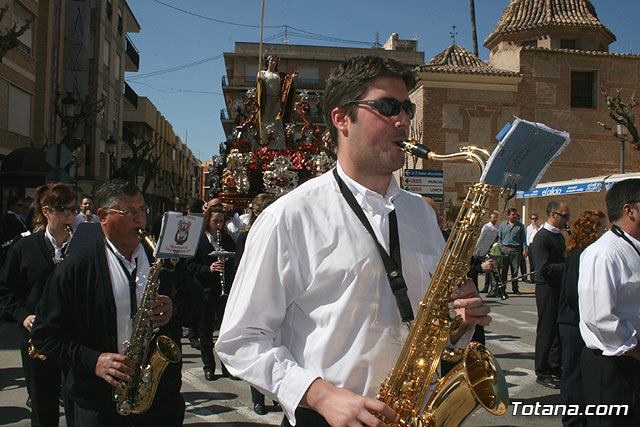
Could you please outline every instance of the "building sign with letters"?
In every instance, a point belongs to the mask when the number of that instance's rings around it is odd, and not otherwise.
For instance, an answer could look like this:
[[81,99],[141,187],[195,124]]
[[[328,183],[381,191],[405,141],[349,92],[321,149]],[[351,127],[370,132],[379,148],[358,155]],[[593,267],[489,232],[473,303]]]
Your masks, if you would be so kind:
[[405,190],[429,197],[438,203],[443,203],[443,170],[413,169],[404,169],[403,187]]

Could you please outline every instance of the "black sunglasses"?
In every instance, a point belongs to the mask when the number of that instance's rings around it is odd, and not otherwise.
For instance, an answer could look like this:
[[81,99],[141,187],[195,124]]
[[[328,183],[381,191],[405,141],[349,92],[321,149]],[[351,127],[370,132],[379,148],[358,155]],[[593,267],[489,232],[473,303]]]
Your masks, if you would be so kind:
[[563,219],[568,220],[570,218],[570,214],[562,214],[556,211],[553,211],[551,212],[562,217]]
[[391,117],[400,114],[401,110],[404,110],[410,119],[414,118],[416,110],[416,105],[409,100],[401,101],[394,98],[387,97],[373,100],[361,100],[349,101],[344,105],[361,104],[371,105],[376,108],[380,114]]

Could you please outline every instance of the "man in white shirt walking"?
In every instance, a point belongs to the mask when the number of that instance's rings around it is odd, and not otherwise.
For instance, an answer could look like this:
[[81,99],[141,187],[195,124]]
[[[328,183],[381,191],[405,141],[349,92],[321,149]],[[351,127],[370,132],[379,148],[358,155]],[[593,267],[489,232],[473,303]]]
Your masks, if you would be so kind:
[[[395,420],[397,416],[389,406],[375,399],[380,383],[392,368],[408,334],[408,328],[403,323],[376,245],[355,212],[361,209],[380,245],[388,252],[394,240],[398,240],[408,297],[415,313],[427,289],[429,274],[433,273],[444,246],[434,212],[421,197],[400,189],[391,173],[404,165],[404,155],[396,143],[406,139],[415,107],[409,100],[408,93],[415,81],[412,73],[397,61],[376,57],[355,57],[334,69],[328,80],[324,100],[325,121],[337,146],[338,165],[335,170],[307,182],[270,205],[258,218],[251,229],[229,298],[216,349],[231,373],[245,380],[279,401],[286,415],[282,425],[321,426],[384,425],[374,414]],[[475,286],[470,280],[455,293],[454,309],[464,318],[464,327],[451,341],[466,345],[474,329],[472,325],[489,323],[488,308],[478,296]],[[340,189],[348,189],[354,196],[353,210]],[[389,239],[394,230],[397,217],[397,239]]]
[[578,289],[579,297],[580,331],[586,347],[583,351],[581,362],[586,405],[627,405],[628,413],[599,416],[586,416],[588,426],[640,426],[640,348],[637,343],[640,332],[640,179],[629,179],[614,184],[607,193],[606,202],[609,219],[613,223],[612,228],[584,250],[580,258]]
[[[530,247],[536,234],[540,230],[541,226],[538,222],[539,217],[537,213],[532,213],[530,217],[531,222],[526,231],[527,247]],[[529,259],[529,281],[532,282],[534,281],[533,274],[535,270],[535,264],[534,259],[530,250],[526,250],[524,256]]]
[[[488,249],[486,253],[478,253],[474,250],[474,256],[477,257],[484,258],[493,244],[497,240],[498,232],[498,228],[497,224],[498,214],[494,212],[490,214],[489,222],[482,227],[477,243],[476,248],[477,251],[479,245],[489,243]],[[494,294],[496,293],[493,289],[494,283],[493,276],[495,273],[491,271],[487,271],[485,274],[485,283],[484,288],[479,292],[483,293],[487,293],[493,290]]]

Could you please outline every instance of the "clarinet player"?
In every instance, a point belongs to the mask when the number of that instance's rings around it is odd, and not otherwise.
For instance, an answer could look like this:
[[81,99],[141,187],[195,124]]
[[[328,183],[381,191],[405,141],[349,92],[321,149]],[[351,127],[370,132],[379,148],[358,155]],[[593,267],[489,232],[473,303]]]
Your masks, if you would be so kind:
[[[37,191],[43,194],[42,199],[41,213],[46,222],[44,229],[22,238],[12,246],[0,274],[0,301],[21,327],[21,336],[20,349],[27,388],[31,403],[31,422],[33,426],[57,426],[59,422],[59,404],[61,369],[59,363],[29,353],[31,332],[36,316],[36,305],[42,297],[47,279],[62,260],[69,240],[69,234],[64,227],[73,225],[76,212],[76,193],[66,184],[58,183],[39,187]],[[70,408],[65,408],[65,416],[67,424],[71,423]]]
[[[36,310],[36,319],[32,332],[32,339],[37,351],[55,362],[70,366],[70,373],[64,386],[74,403],[76,426],[180,426],[184,417],[185,403],[180,393],[181,381],[181,363],[170,363],[165,369],[150,409],[142,414],[123,416],[118,414],[112,399],[113,387],[120,387],[120,382],[129,380],[134,371],[134,362],[120,353],[126,348],[124,342],[132,337],[132,321],[145,292],[152,256],[141,243],[138,230],[145,228],[148,210],[143,196],[135,185],[123,180],[113,180],[102,185],[96,192],[97,213],[104,235],[85,251],[71,256],[57,268],[47,283],[42,299]],[[157,299],[147,314],[149,319],[160,333],[180,342],[182,326],[196,323],[201,311],[197,289],[193,286],[186,271],[179,262],[174,271],[162,271]]]
[[[388,253],[397,254],[414,314],[427,289],[429,274],[434,272],[445,245],[434,212],[423,198],[400,189],[392,174],[404,165],[405,155],[396,144],[407,139],[415,108],[407,93],[416,84],[412,72],[396,61],[370,56],[351,58],[333,70],[327,82],[323,109],[338,161],[336,169],[307,182],[280,198],[261,213],[248,235],[245,252],[238,268],[215,349],[231,372],[280,402],[286,416],[281,425],[322,426],[366,425],[379,427],[385,425],[374,414],[394,420],[398,417],[390,407],[375,398],[381,382],[391,370],[408,335],[393,294],[375,240]],[[488,309],[470,280],[453,294],[453,306],[463,319],[463,326],[451,342],[463,348],[469,341],[477,324],[488,325]],[[362,211],[372,230],[371,235],[358,218],[357,209]],[[340,188],[347,187],[356,203],[349,203]]]
[[[221,208],[215,207],[207,210],[205,214],[203,232],[198,244],[198,248],[194,257],[189,259],[187,267],[193,276],[196,284],[203,294],[205,308],[202,314],[199,325],[200,337],[200,349],[202,360],[205,380],[212,381],[216,379],[215,372],[215,364],[213,341],[213,332],[220,324],[228,294],[228,288],[233,280],[233,259],[209,256],[212,251],[235,251],[235,245],[231,236],[225,232],[225,215]],[[226,377],[230,376],[223,363],[221,369],[222,375]]]

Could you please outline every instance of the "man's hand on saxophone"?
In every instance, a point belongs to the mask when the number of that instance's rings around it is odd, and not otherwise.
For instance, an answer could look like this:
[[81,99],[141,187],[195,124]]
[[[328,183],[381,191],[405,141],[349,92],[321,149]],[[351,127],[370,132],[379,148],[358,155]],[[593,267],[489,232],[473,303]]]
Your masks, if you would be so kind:
[[96,376],[101,378],[114,387],[121,388],[121,381],[128,381],[135,372],[134,370],[135,366],[134,362],[124,355],[116,353],[101,353],[98,358],[94,369]]
[[173,302],[170,297],[163,295],[159,295],[157,299],[153,305],[152,303],[151,309],[149,313],[149,318],[153,323],[153,327],[160,327],[166,325],[170,320],[172,316],[173,312]]
[[471,279],[467,279],[467,281],[459,288],[451,293],[453,301],[453,309],[462,317],[463,325],[457,333],[450,336],[451,342],[454,343],[464,334],[469,326],[474,325],[488,326],[492,318],[488,315],[490,311],[490,307],[484,304],[483,300],[479,295],[477,288]]
[[375,399],[359,395],[343,388],[338,387],[318,377],[310,386],[303,397],[301,404],[310,408],[322,415],[331,426],[338,427],[357,425],[376,427],[386,427],[387,425],[375,416],[383,416],[396,421],[398,416],[389,405],[383,402]]

